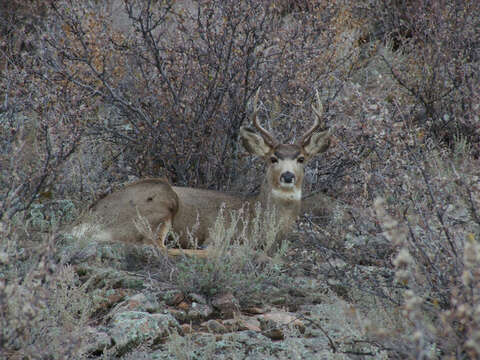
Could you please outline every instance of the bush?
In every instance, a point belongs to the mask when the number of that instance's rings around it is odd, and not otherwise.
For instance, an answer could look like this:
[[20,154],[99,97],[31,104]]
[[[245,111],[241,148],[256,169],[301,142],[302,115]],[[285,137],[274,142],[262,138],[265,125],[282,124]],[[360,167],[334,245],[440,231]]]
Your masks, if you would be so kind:
[[23,243],[19,238],[15,239],[18,248],[16,253],[2,241],[0,248],[1,259],[0,268],[0,323],[1,327],[0,338],[0,355],[9,358],[19,357],[26,358],[45,358],[60,359],[68,357],[79,358],[85,354],[83,331],[91,313],[93,298],[85,292],[88,283],[80,285],[75,271],[69,266],[59,269],[53,260],[52,251],[53,241],[31,251],[20,247]]
[[[228,288],[243,304],[298,275],[320,277],[339,296],[372,318],[360,342],[383,350],[392,358],[478,357],[478,239],[480,235],[480,204],[478,182],[480,96],[479,1],[291,1],[287,0],[201,1],[190,2],[135,0],[104,2],[59,1],[13,1],[0,3],[0,94],[0,288],[1,356],[81,357],[81,338],[66,335],[61,344],[52,340],[56,330],[74,334],[90,315],[88,308],[93,301],[83,283],[96,271],[85,267],[79,280],[64,262],[104,261],[123,265],[123,252],[106,248],[102,254],[87,239],[56,252],[58,231],[100,191],[111,191],[118,184],[138,177],[165,176],[175,184],[250,192],[257,188],[258,168],[240,152],[237,142],[239,127],[248,123],[250,97],[260,88],[260,114],[263,125],[293,139],[310,125],[312,96],[317,88],[324,104],[327,123],[333,126],[332,151],[316,160],[306,172],[306,192],[314,191],[304,209],[316,212],[290,249],[294,271],[281,270],[276,257],[284,253],[273,245],[274,233],[266,219],[258,219],[253,231],[233,240],[233,229],[224,212],[212,230],[215,252],[210,260],[183,258],[178,265],[143,249],[128,257],[128,270],[142,271],[146,263],[166,278],[173,271],[175,284],[187,292],[199,292],[210,296]],[[122,283],[113,269],[107,270],[112,279],[98,282],[112,287]],[[392,315],[387,323],[374,322],[384,314]],[[235,215],[238,226],[246,221],[240,213]],[[370,303],[355,302],[363,295]],[[135,278],[135,288],[143,285]]]
[[480,138],[478,129],[480,125],[478,103],[480,94],[478,88],[480,69],[480,36],[477,30],[480,25],[480,19],[473,14],[479,14],[480,6],[478,2],[455,1],[451,2],[432,2],[420,0],[411,1],[381,1],[372,8],[372,15],[379,19],[378,27],[382,29],[384,38],[400,56],[388,57],[383,58],[390,70],[391,75],[413,101],[412,116],[407,117],[412,126],[419,126],[427,131],[428,135],[445,142],[453,149],[455,136],[465,137],[475,148],[474,156],[479,157]]
[[[112,157],[108,160],[114,170],[117,166],[127,167],[127,174],[137,176],[167,176],[174,184],[227,189],[242,172],[237,163],[239,158],[237,140],[240,126],[247,122],[248,102],[258,88],[262,86],[262,95],[277,107],[275,117],[294,118],[299,113],[294,105],[310,103],[316,88],[321,88],[326,97],[334,97],[340,86],[340,80],[350,63],[335,65],[334,58],[348,58],[350,54],[336,54],[328,24],[335,19],[334,11],[299,13],[287,19],[278,15],[275,1],[221,1],[195,2],[183,9],[172,2],[126,1],[125,6],[110,13],[101,4],[89,5],[66,1],[56,3],[45,38],[46,60],[59,82],[78,95],[79,101],[88,101],[84,111],[101,113],[101,117],[88,120],[89,131],[98,138],[112,144]],[[327,75],[336,70],[336,79]]]
[[243,209],[236,211],[229,211],[221,209],[213,227],[210,232],[211,243],[209,247],[209,255],[207,259],[185,257],[178,265],[178,270],[175,281],[184,292],[202,293],[209,296],[231,291],[241,304],[258,301],[265,290],[265,286],[272,285],[279,286],[282,278],[281,271],[281,258],[285,253],[288,243],[277,244],[278,229],[274,214],[270,211],[262,211],[257,204],[255,218],[249,220]]

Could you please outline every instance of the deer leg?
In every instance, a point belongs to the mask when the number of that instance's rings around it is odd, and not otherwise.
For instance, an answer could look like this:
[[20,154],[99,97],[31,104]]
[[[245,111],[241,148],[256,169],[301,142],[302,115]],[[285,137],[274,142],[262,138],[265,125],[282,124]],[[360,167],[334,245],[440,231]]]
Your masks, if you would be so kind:
[[180,256],[194,257],[203,258],[208,258],[208,250],[203,250],[181,249],[167,249],[165,243],[167,237],[172,227],[172,220],[170,217],[165,219],[160,227],[157,238],[156,245],[160,248],[166,250],[168,255],[173,257]]
[[190,257],[207,258],[209,257],[209,253],[208,249],[202,250],[182,249],[167,249],[167,254],[170,256],[185,256]]
[[159,248],[164,249],[166,248],[165,243],[165,242],[170,231],[172,227],[172,220],[170,217],[165,219],[160,227],[156,241],[156,244]]

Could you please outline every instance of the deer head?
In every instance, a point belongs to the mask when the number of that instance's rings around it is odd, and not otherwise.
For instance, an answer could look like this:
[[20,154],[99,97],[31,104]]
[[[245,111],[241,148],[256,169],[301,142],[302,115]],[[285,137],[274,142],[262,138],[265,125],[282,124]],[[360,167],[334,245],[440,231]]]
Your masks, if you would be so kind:
[[258,111],[258,91],[253,101],[253,109],[252,120],[256,130],[246,127],[240,128],[240,134],[244,147],[252,154],[263,158],[267,166],[266,175],[266,184],[274,196],[301,200],[301,191],[304,175],[304,166],[316,155],[327,150],[330,144],[330,135],[328,130],[317,132],[320,127],[323,109],[318,93],[316,95],[317,101],[316,105],[312,105],[315,120],[313,125],[301,138],[296,144],[285,144],[279,143],[273,135],[259,124],[257,115]]

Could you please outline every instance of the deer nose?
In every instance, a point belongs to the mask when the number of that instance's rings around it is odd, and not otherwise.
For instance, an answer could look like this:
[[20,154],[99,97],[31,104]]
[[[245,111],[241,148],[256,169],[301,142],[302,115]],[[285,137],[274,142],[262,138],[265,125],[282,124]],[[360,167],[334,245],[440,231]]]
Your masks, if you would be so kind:
[[293,183],[295,178],[295,175],[291,172],[288,171],[281,174],[280,180],[285,183]]

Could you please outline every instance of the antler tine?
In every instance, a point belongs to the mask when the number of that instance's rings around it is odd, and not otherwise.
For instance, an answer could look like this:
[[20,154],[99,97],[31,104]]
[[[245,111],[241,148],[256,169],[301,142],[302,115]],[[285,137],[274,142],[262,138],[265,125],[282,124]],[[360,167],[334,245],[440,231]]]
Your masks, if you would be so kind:
[[302,143],[309,138],[312,134],[314,132],[320,127],[323,114],[323,105],[320,99],[320,96],[317,89],[316,92],[316,104],[312,104],[312,109],[315,115],[315,119],[314,123],[310,129],[304,134],[301,141]]
[[271,146],[275,146],[277,143],[273,135],[264,128],[258,123],[257,115],[258,111],[258,100],[260,89],[261,88],[259,88],[256,93],[253,102],[253,112],[252,117],[253,123],[255,127],[262,135],[265,141]]

